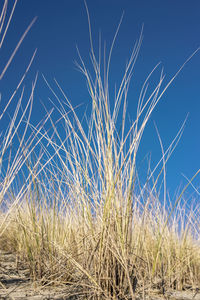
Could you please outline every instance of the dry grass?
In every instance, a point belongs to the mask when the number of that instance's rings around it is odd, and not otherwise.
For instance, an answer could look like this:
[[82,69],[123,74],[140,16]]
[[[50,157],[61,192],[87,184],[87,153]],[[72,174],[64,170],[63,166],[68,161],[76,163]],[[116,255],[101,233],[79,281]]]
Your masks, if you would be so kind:
[[[91,76],[80,56],[81,65],[80,69],[86,78],[92,105],[90,119],[82,122],[61,88],[56,81],[56,87],[59,91],[59,97],[44,77],[58,104],[54,107],[61,116],[57,123],[48,112],[45,122],[37,127],[29,124],[35,81],[29,101],[20,118],[20,123],[16,123],[22,100],[23,91],[8,129],[6,138],[2,140],[0,156],[1,163],[8,156],[8,163],[2,166],[0,189],[0,201],[2,206],[0,234],[1,247],[17,254],[28,263],[32,279],[44,285],[68,286],[72,294],[74,293],[85,299],[135,299],[136,294],[144,297],[153,291],[158,291],[164,294],[167,289],[195,289],[200,281],[199,209],[195,206],[188,211],[182,199],[184,189],[173,205],[166,198],[166,192],[164,188],[164,199],[158,191],[158,183],[161,177],[165,177],[165,165],[182,133],[181,129],[155,169],[158,175],[154,178],[155,170],[147,175],[146,183],[141,187],[136,166],[138,148],[146,125],[155,107],[163,94],[182,68],[177,73],[167,85],[162,88],[164,76],[161,71],[160,79],[150,96],[147,96],[147,87],[152,71],[145,82],[140,95],[135,121],[128,127],[126,120],[127,94],[133,69],[141,43],[141,36],[133,51],[118,90],[115,95],[114,110],[110,109],[108,84],[109,80],[109,67],[112,47],[110,52],[107,66],[101,66],[101,60],[96,59],[91,41],[91,59],[95,76]],[[18,152],[11,156],[11,145],[16,134],[18,138]],[[23,134],[19,137],[18,130],[25,118],[26,124]],[[13,186],[20,176],[22,183],[17,192]],[[118,112],[122,112],[120,133],[117,129],[119,117]],[[26,132],[31,129],[33,134],[27,138]],[[45,123],[50,122],[51,127],[45,128]],[[101,68],[106,70],[102,78]]]

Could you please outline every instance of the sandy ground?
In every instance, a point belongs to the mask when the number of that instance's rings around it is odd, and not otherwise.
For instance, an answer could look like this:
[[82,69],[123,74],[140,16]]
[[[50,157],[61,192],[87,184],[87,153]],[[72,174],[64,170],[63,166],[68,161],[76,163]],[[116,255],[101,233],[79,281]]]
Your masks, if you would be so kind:
[[[48,300],[52,299],[57,300],[68,300],[81,299],[74,296],[70,296],[69,291],[65,290],[62,288],[58,289],[52,288],[45,288],[37,287],[36,284],[32,283],[30,279],[28,269],[17,261],[16,256],[8,252],[4,252],[0,251],[0,299],[21,300],[25,299],[32,300]],[[167,292],[164,298],[158,295],[155,295],[146,299],[157,300],[200,300],[200,292]],[[137,300],[141,300],[138,297]]]
[[4,252],[0,251],[0,299],[8,299],[17,300],[21,299],[36,300],[46,300],[50,299],[61,300],[67,300],[78,299],[74,297],[70,297],[69,292],[70,291],[66,291],[62,288],[58,289],[52,288],[45,288],[37,287],[30,279],[29,272],[26,266],[22,265],[17,261],[16,256],[8,252]]

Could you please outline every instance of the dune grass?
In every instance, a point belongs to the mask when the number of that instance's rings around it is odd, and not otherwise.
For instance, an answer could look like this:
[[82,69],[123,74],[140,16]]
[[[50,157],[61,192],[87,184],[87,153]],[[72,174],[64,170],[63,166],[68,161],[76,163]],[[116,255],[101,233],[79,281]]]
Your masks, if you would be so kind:
[[[78,299],[135,299],[137,294],[141,299],[154,292],[165,294],[166,290],[173,289],[178,290],[199,288],[200,275],[199,213],[197,205],[188,210],[183,200],[183,190],[172,204],[166,196],[166,188],[164,183],[164,197],[159,192],[158,183],[161,177],[165,178],[165,166],[182,133],[182,128],[153,171],[147,175],[145,184],[141,185],[137,170],[137,153],[145,127],[155,107],[165,91],[181,70],[163,87],[164,76],[161,71],[160,79],[150,96],[146,96],[148,81],[154,70],[148,76],[141,91],[135,120],[129,126],[126,120],[127,94],[135,62],[141,45],[142,35],[136,43],[114,100],[114,107],[111,111],[109,95],[109,69],[114,39],[108,58],[108,64],[102,66],[100,55],[97,61],[93,48],[90,29],[91,47],[90,54],[94,77],[91,76],[81,57],[79,67],[86,79],[91,101],[91,114],[82,122],[57,81],[53,89],[45,78],[44,79],[56,100],[53,107],[60,115],[60,120],[55,120],[49,111],[44,122],[35,127],[30,122],[30,117],[36,80],[34,81],[30,98],[18,121],[23,93],[23,89],[6,135],[1,141],[0,150],[1,171],[0,194],[1,211],[0,226],[0,248],[16,253],[29,267],[32,280],[43,286],[53,285],[68,287],[71,294],[78,295]],[[18,149],[13,156],[11,144],[17,135]],[[1,17],[1,23],[6,12],[7,1],[5,1]],[[18,128],[25,123],[23,134],[18,135]],[[121,130],[117,130],[120,112]],[[18,189],[12,188],[18,181]],[[159,174],[154,179],[155,170]],[[33,60],[33,56],[27,69],[28,70]],[[23,77],[16,90],[19,90]],[[4,164],[5,157],[9,162]],[[56,88],[60,97],[55,93]],[[33,134],[26,134],[31,130]],[[7,106],[2,115],[6,112]]]

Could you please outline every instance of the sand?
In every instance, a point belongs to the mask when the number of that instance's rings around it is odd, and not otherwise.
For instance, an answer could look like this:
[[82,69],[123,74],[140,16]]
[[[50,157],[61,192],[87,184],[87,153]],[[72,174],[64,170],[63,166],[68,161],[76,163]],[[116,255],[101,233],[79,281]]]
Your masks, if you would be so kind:
[[[16,255],[4,251],[0,251],[0,299],[23,300],[23,299],[32,300],[48,300],[52,299],[59,300],[64,300],[85,299],[82,297],[70,296],[69,290],[62,287],[58,288],[52,287],[50,288],[38,286],[38,284],[31,281],[29,271],[26,265],[18,261]],[[171,300],[200,300],[200,292],[196,291],[197,292],[184,291],[180,292],[176,291],[167,291],[164,297],[160,295],[153,295],[145,299],[154,300],[162,300],[166,299]],[[139,300],[143,298],[136,297],[137,300]]]

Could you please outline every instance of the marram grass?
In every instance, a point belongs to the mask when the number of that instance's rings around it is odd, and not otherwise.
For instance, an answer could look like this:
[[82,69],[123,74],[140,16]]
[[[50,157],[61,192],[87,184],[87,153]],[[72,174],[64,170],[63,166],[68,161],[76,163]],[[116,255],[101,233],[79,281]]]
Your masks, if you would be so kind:
[[[200,263],[199,218],[197,207],[187,209],[181,192],[174,205],[163,199],[158,191],[158,183],[161,177],[165,177],[165,165],[173,148],[181,134],[181,130],[173,142],[169,151],[164,153],[161,161],[157,168],[157,177],[153,179],[153,173],[148,176],[144,185],[140,184],[136,167],[138,150],[143,133],[151,114],[164,92],[175,77],[162,89],[163,77],[162,72],[159,81],[149,97],[146,92],[149,76],[145,82],[140,95],[135,121],[128,127],[126,120],[127,94],[134,65],[141,43],[141,36],[133,51],[118,90],[115,94],[113,111],[111,109],[109,99],[109,66],[112,47],[103,77],[101,71],[101,59],[97,60],[91,43],[91,58],[94,74],[93,79],[81,58],[80,69],[86,78],[91,100],[91,114],[83,124],[57,81],[56,86],[59,91],[59,97],[44,77],[58,104],[54,105],[62,122],[62,131],[49,112],[43,125],[31,126],[29,112],[22,138],[18,137],[19,147],[15,157],[11,156],[1,177],[0,199],[2,206],[0,229],[0,248],[14,252],[28,265],[32,280],[41,285],[51,285],[67,287],[72,295],[77,295],[78,299],[127,299],[144,298],[156,291],[163,294],[170,289],[180,290],[197,288],[200,281]],[[20,125],[16,121],[22,99],[20,98],[12,122],[8,129],[7,139],[3,140],[0,150],[0,158],[3,163],[5,154]],[[31,111],[34,87],[34,83],[29,102],[20,119],[22,123],[25,113]],[[16,194],[12,187],[19,174],[23,183]],[[117,130],[118,112],[122,112],[121,131]],[[32,129],[32,133],[27,139],[26,134],[27,129]],[[46,121],[50,122],[51,130],[45,128]]]

